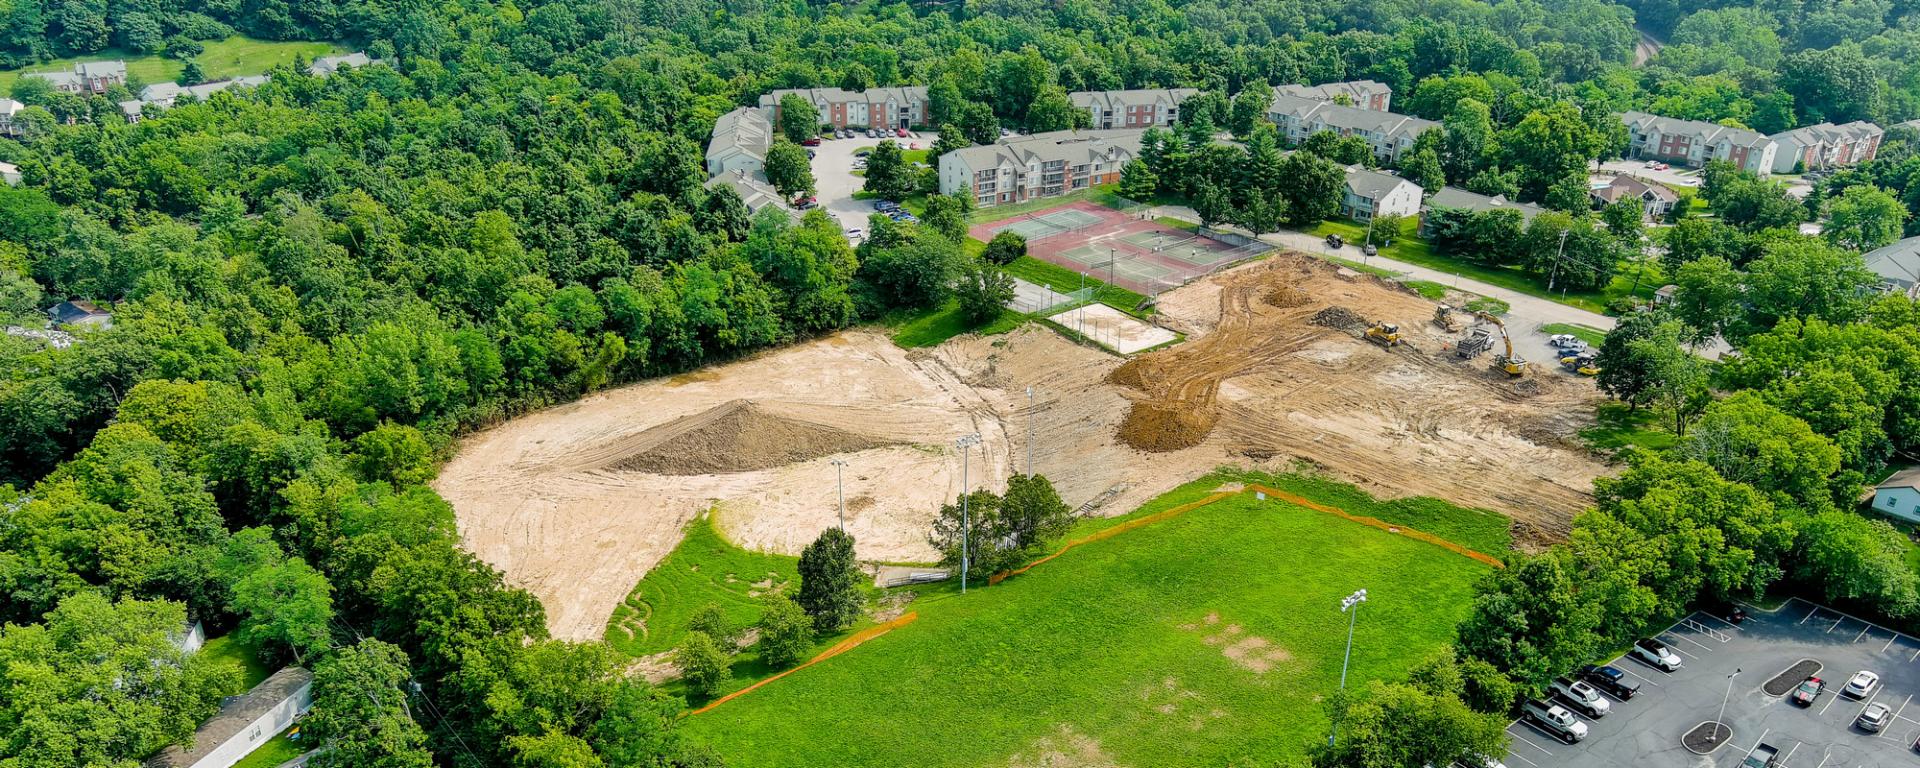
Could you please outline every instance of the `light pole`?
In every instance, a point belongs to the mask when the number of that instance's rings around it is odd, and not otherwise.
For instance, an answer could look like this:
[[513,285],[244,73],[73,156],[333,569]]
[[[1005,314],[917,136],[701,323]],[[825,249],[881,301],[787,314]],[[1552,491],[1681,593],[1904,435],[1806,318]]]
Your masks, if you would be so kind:
[[1554,263],[1550,273],[1550,279],[1547,288],[1549,292],[1553,289],[1559,265],[1564,256],[1564,246],[1571,230],[1563,230],[1559,236],[1559,242]]
[[1115,278],[1115,264],[1117,260],[1117,249],[1110,246],[1109,273],[1109,280],[1107,281],[1109,285],[1114,284]]
[[1032,463],[1033,459],[1034,429],[1033,422],[1034,418],[1033,409],[1034,388],[1028,385],[1026,392],[1029,402],[1029,438],[1027,444],[1027,474],[1030,479],[1033,475]]
[[[1349,613],[1350,619],[1349,633],[1343,662],[1340,686],[1342,692],[1345,688],[1351,654],[1355,623],[1357,622],[1357,609],[1359,604],[1365,602],[1367,598],[1367,591],[1363,588],[1343,599],[1341,603],[1341,611]],[[1329,738],[1329,747],[1334,746],[1338,728],[1337,720],[1333,725]]]
[[960,497],[963,515],[963,521],[961,534],[962,542],[962,593],[966,595],[968,583],[970,526],[968,503],[968,463],[971,447],[980,443],[981,439],[979,433],[970,433],[957,438],[954,445],[961,450],[963,455],[963,476]]
[[1719,737],[1719,731],[1726,727],[1722,721],[1727,703],[1730,698],[1731,687],[1736,676],[1741,673],[1741,669],[1737,668],[1734,672],[1727,676],[1727,687],[1719,713],[1714,721],[1714,729],[1709,738],[1710,742],[1717,742]]
[[847,463],[843,460],[835,458],[829,462],[836,467],[836,483],[837,487],[839,526],[844,533],[846,531],[844,514],[845,510],[844,499],[843,470]]

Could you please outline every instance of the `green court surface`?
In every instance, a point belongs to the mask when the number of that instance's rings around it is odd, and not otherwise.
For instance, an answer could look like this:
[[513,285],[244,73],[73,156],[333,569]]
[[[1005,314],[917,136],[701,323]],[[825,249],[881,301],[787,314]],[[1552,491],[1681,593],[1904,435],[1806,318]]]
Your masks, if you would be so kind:
[[[1173,270],[1165,266],[1136,258],[1129,254],[1119,254],[1117,263],[1113,265],[1112,274],[1139,282],[1159,278],[1172,274]],[[1059,253],[1059,257],[1083,265],[1093,275],[1104,279],[1108,271],[1107,262],[1115,252],[1108,248],[1090,245]]]
[[1137,247],[1148,250],[1156,250],[1169,245],[1193,239],[1193,235],[1186,233],[1174,233],[1155,231],[1145,231],[1123,234],[1119,239]]
[[1075,209],[1064,209],[1038,215],[1038,219],[1055,226],[1069,229],[1093,226],[1107,220],[1098,215]]
[[1068,227],[1052,225],[1040,220],[1021,218],[995,228],[994,232],[1011,232],[1030,240],[1052,235],[1067,231]]

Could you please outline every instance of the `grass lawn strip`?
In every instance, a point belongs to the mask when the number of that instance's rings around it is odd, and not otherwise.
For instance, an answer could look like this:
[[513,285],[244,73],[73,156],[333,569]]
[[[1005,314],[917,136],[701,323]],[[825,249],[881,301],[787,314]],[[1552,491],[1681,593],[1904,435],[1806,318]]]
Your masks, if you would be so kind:
[[1059,293],[1073,293],[1084,285],[1094,289],[1092,301],[1106,304],[1134,317],[1144,319],[1150,316],[1151,312],[1137,310],[1146,297],[1139,293],[1106,283],[1058,265],[1029,256],[1023,256],[1002,269],[1008,274],[1038,285],[1044,285]]
[[[963,601],[948,584],[929,588],[914,606],[921,619],[867,643],[862,650],[685,722],[689,733],[710,743],[733,765],[896,766],[970,766],[1001,764],[1071,733],[1115,764],[1170,766],[1245,764],[1298,755],[1327,727],[1317,698],[1337,688],[1346,623],[1337,600],[1362,586],[1373,596],[1359,617],[1352,673],[1355,680],[1398,678],[1416,660],[1445,644],[1470,601],[1471,585],[1488,567],[1416,541],[1288,503],[1238,492],[1201,506],[1228,475],[1216,474],[1174,490],[1120,520],[1086,521],[1075,533],[1089,533],[1194,504],[1130,536],[1115,536]],[[1482,513],[1455,508],[1461,530],[1479,530]],[[1337,487],[1327,481],[1297,478],[1314,490]]]
[[[304,56],[307,60],[345,50],[336,45],[324,42],[277,42],[236,36],[223,40],[206,42],[202,53],[195,58],[210,82],[242,76],[266,74],[272,67],[293,61],[296,56]],[[70,71],[74,64],[83,61],[125,60],[130,77],[148,85],[176,80],[185,65],[180,60],[158,55],[139,55],[115,49],[82,56],[41,62],[16,70],[0,72],[0,96],[9,92],[13,83],[23,74],[30,72]]]
[[672,649],[685,638],[687,625],[694,614],[708,604],[718,605],[730,624],[741,628],[759,619],[759,596],[767,587],[798,583],[797,557],[747,551],[727,541],[715,527],[712,512],[698,516],[688,524],[683,540],[673,551],[643,577],[609,621],[605,640],[617,649],[635,658]]
[[1542,325],[1541,332],[1552,335],[1570,334],[1597,349],[1604,341],[1606,332],[1585,325],[1558,323]]

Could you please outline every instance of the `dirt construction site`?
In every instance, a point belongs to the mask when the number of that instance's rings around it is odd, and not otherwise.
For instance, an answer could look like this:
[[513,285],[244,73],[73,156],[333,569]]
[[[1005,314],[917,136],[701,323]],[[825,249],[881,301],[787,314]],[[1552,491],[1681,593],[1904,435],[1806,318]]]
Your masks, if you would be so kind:
[[[960,492],[963,465],[953,439],[976,431],[983,438],[964,466],[972,486],[999,489],[1010,472],[1025,470],[1030,429],[1033,470],[1052,478],[1066,502],[1091,514],[1119,514],[1184,481],[1226,464],[1285,470],[1304,462],[1382,497],[1432,496],[1509,515],[1522,545],[1557,540],[1591,499],[1592,480],[1606,470],[1573,437],[1592,412],[1593,382],[1536,363],[1532,375],[1516,380],[1490,368],[1487,355],[1464,361],[1449,350],[1457,336],[1429,323],[1436,305],[1393,285],[1300,255],[1283,252],[1159,296],[1160,323],[1187,336],[1181,343],[1127,360],[1071,341],[1037,323],[992,337],[961,337],[929,350],[904,351],[876,331],[852,331],[690,374],[636,384],[510,421],[466,439],[435,485],[453,505],[467,546],[544,601],[555,637],[598,639],[616,604],[676,544],[685,521],[708,508],[727,537],[746,548],[795,553],[837,519],[835,460],[843,462],[846,523],[863,560],[932,560],[926,534],[939,505]],[[1385,349],[1362,338],[1370,319],[1398,323],[1403,345]]]

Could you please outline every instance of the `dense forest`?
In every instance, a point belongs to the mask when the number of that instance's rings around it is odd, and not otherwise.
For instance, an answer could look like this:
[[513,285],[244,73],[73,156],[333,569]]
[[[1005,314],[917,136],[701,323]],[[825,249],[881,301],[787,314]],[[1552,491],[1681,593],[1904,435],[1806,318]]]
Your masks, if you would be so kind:
[[[0,189],[0,315],[30,319],[55,300],[83,297],[113,308],[114,326],[61,349],[6,335],[0,342],[0,688],[0,763],[25,767],[128,766],[189,734],[234,682],[168,642],[188,616],[239,636],[267,660],[315,667],[317,711],[308,731],[331,746],[316,766],[699,766],[718,762],[673,734],[679,702],[628,676],[605,646],[547,640],[540,604],[459,546],[450,508],[424,485],[461,431],[616,383],[694,367],[894,313],[939,306],[974,264],[949,230],[881,222],[856,251],[825,216],[751,218],[736,195],[706,188],[700,150],[716,116],[775,87],[929,83],[949,114],[1023,127],[1063,89],[1196,85],[1226,99],[1265,84],[1371,78],[1392,84],[1409,112],[1451,122],[1436,172],[1544,198],[1568,170],[1618,146],[1609,115],[1633,107],[1772,130],[1822,120],[1911,118],[1920,112],[1910,7],[1875,0],[1726,9],[1643,3],[1636,16],[1671,45],[1645,67],[1633,68],[1636,8],[1592,0],[1293,2],[1044,1],[831,4],[745,0],[443,4],[261,0],[203,3],[0,0],[0,68],[107,50],[176,53],[237,32],[270,39],[340,40],[390,63],[320,79],[285,66],[262,88],[180,105],[128,126],[113,107],[140,83],[95,98],[52,93],[22,80],[21,136],[0,141],[0,161],[19,165],[25,183]],[[1913,311],[1854,302],[1815,313],[1784,296],[1772,313],[1641,329],[1647,338],[1732,329],[1775,353],[1726,372],[1727,383],[1809,421],[1837,401],[1855,418],[1823,477],[1858,478],[1915,437],[1914,376],[1888,361],[1912,337]],[[1735,254],[1697,253],[1700,296],[1731,281],[1790,280],[1807,261],[1761,241]],[[1766,490],[1839,536],[1869,536],[1826,517],[1846,483],[1802,478],[1804,486]],[[1587,637],[1531,656],[1471,643],[1468,649],[1527,680],[1600,641]],[[1757,566],[1714,577],[1718,592],[1765,584],[1792,543],[1766,524]],[[1768,375],[1819,357],[1832,391],[1775,391]],[[1689,390],[1651,374],[1622,396],[1691,403],[1706,379],[1687,370]],[[1868,168],[1847,184],[1909,190],[1917,161],[1905,158]],[[1857,356],[1833,358],[1794,344],[1802,327],[1848,336]],[[1601,490],[1608,514],[1662,486],[1632,476]],[[1302,157],[1273,189],[1326,179],[1326,166]],[[1912,603],[1911,580],[1840,595],[1863,598],[1890,589]],[[1720,406],[1700,421],[1772,417]],[[1643,343],[1648,365],[1681,366]],[[1180,154],[1157,158],[1172,183]]]

